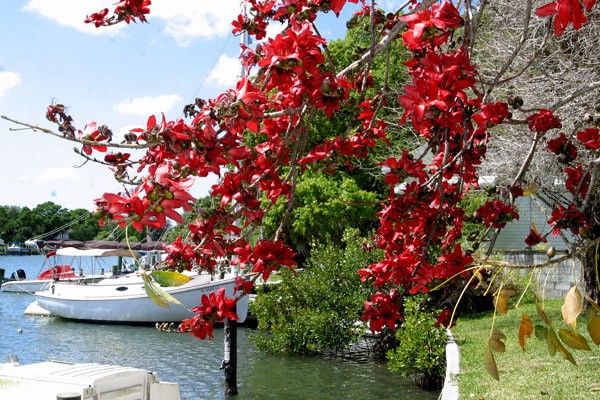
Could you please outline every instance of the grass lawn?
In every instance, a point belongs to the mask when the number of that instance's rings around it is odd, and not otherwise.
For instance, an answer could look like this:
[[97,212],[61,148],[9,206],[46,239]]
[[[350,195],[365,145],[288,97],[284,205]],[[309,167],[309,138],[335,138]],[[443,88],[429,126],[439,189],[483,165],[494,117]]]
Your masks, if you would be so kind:
[[[460,348],[460,374],[458,378],[461,399],[491,400],[526,399],[600,399],[600,346],[596,346],[591,340],[587,332],[587,319],[584,311],[577,321],[577,331],[587,339],[592,351],[573,350],[568,348],[578,365],[573,365],[558,353],[554,357],[548,354],[546,343],[538,340],[534,335],[527,340],[525,353],[519,348],[518,339],[519,322],[523,311],[529,316],[534,325],[542,324],[533,304],[525,304],[516,309],[511,309],[507,315],[497,315],[496,328],[501,330],[506,336],[506,353],[493,353],[500,376],[499,382],[487,374],[483,365],[483,355],[489,335],[493,313],[486,313],[461,318],[453,329],[453,333]],[[546,301],[545,310],[557,330],[565,327],[560,310],[563,300]]]

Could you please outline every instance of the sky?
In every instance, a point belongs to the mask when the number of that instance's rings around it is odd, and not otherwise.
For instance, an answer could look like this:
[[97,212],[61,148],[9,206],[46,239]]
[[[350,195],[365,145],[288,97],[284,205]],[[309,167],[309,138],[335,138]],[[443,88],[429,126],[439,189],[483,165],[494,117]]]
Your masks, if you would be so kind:
[[[168,120],[183,118],[182,108],[197,97],[211,98],[234,86],[240,71],[238,60],[239,38],[231,34],[231,23],[240,11],[240,0],[199,1],[181,0],[153,0],[147,24],[139,23],[98,29],[82,22],[86,16],[107,7],[112,10],[115,0],[12,0],[3,4],[0,19],[0,114],[19,121],[55,130],[55,126],[45,119],[46,107],[52,103],[65,104],[77,128],[82,130],[91,121],[108,125],[117,136],[134,127],[144,127],[149,115],[164,113]],[[21,129],[16,125],[0,118],[0,204],[32,208],[49,200],[68,209],[83,208],[93,210],[93,200],[106,192],[118,192],[122,189],[106,166],[87,162],[73,151],[74,143],[44,133]],[[337,18],[331,13],[319,28],[320,32],[331,39],[343,36],[346,21],[352,9]],[[216,177],[195,183],[194,194],[201,196],[207,194]]]

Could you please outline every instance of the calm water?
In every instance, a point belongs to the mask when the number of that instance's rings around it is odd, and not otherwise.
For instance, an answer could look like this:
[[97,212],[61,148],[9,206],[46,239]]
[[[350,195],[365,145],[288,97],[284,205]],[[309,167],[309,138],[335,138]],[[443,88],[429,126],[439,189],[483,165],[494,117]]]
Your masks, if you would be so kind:
[[[183,400],[223,399],[223,374],[219,369],[223,356],[222,329],[215,329],[215,338],[211,341],[201,341],[186,334],[162,333],[151,327],[137,327],[80,323],[50,317],[27,317],[22,313],[35,297],[31,295],[0,292],[0,363],[10,354],[17,354],[22,364],[54,359],[66,361],[114,364],[157,371],[161,379],[179,383]],[[247,338],[250,329],[241,327],[238,331],[238,399],[418,399],[438,399],[438,393],[422,391],[386,369],[385,365],[354,357],[293,357],[271,356],[259,352]],[[18,268],[25,269],[28,278],[37,275],[43,260],[42,256],[0,256],[0,268],[5,268],[7,277]]]

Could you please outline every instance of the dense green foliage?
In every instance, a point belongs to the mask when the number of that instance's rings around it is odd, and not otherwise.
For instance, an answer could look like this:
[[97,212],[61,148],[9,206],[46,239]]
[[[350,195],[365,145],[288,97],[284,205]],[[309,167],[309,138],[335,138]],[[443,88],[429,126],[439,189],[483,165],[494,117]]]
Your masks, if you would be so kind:
[[378,255],[374,252],[367,252],[363,250],[357,231],[354,230],[344,236],[345,249],[332,245],[321,245],[313,249],[305,270],[294,277],[289,271],[282,271],[282,281],[267,292],[260,292],[252,308],[259,322],[259,332],[253,336],[253,340],[262,350],[274,353],[313,353],[340,350],[354,342],[360,335],[355,326],[356,321],[360,320],[364,300],[368,295],[369,287],[361,284],[357,269],[375,260]]
[[[357,228],[363,236],[373,230],[374,226],[376,209],[379,203],[377,194],[360,189],[357,183],[351,177],[340,174],[331,175],[306,173],[299,180],[297,184],[294,208],[285,224],[286,240],[299,252],[307,256],[309,247],[315,244],[341,244],[344,232],[349,228]],[[273,208],[266,219],[264,226],[267,235],[276,230],[286,211],[287,205],[284,201],[280,201]]]
[[422,388],[438,389],[442,386],[446,368],[445,349],[447,339],[444,326],[435,327],[435,313],[428,309],[426,297],[422,296],[407,297],[404,304],[404,320],[401,327],[396,332],[396,338],[400,344],[396,349],[388,351],[388,367],[406,377],[418,376]]
[[53,232],[55,232],[44,239],[52,239],[68,232],[70,239],[83,241],[94,239],[100,230],[97,220],[86,209],[69,210],[51,202],[45,202],[32,209],[13,206],[0,206],[0,236],[6,243],[13,242],[21,242]]

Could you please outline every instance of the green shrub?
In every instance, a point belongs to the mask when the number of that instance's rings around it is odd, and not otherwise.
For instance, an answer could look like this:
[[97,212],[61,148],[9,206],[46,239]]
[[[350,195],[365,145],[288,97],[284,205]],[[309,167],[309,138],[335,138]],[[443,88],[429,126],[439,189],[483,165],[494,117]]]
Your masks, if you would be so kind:
[[250,337],[262,351],[274,353],[315,353],[341,350],[358,339],[359,333],[355,327],[355,322],[360,320],[364,302],[370,291],[370,286],[361,283],[357,270],[377,260],[376,252],[364,251],[356,230],[351,230],[344,235],[345,249],[334,246],[316,246],[312,251],[304,271],[295,276],[288,270],[281,271],[282,281],[267,292],[259,292],[255,302],[252,306],[252,312],[257,316],[259,332]]
[[393,371],[398,372],[405,377],[417,377],[420,387],[428,389],[438,389],[442,386],[446,368],[445,349],[447,338],[444,326],[435,327],[435,313],[427,308],[427,299],[424,295],[406,298],[404,305],[404,321],[395,333],[399,344],[396,349],[388,351],[388,367]]

